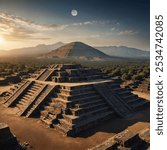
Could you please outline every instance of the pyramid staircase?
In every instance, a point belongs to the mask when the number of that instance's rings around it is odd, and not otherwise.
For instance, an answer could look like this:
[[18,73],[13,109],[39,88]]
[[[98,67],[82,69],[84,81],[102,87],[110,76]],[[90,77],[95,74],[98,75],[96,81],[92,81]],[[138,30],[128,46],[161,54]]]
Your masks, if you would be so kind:
[[133,109],[129,106],[127,104],[115,91],[110,88],[109,88],[107,84],[95,84],[94,87],[97,91],[104,99],[111,108],[114,109],[115,112],[121,117],[125,117],[130,114],[133,113]]
[[28,108],[24,114],[26,117],[31,117],[35,114],[38,114],[40,110],[40,108],[43,104],[44,103],[47,101],[48,101],[50,95],[54,90],[55,86],[49,85],[46,86],[46,87],[40,95],[38,95],[37,100],[32,103],[31,107]]
[[28,106],[35,100],[38,95],[38,94],[42,92],[46,85],[40,83],[34,82],[33,82],[31,86],[25,90],[24,95],[23,93],[17,101],[16,100],[14,106],[18,108],[19,110],[18,114],[21,115],[22,115]]
[[149,106],[149,101],[139,97],[131,92],[130,90],[125,88],[121,88],[119,84],[111,84],[111,83],[107,86],[111,89],[114,90],[115,94],[116,92],[122,100],[127,103],[127,105],[131,107],[134,111],[137,111],[142,109],[148,106]]
[[67,135],[73,135],[96,124],[100,121],[109,118],[113,117],[115,114],[114,112],[101,97],[97,94],[92,85],[88,85],[90,86],[76,87],[60,87],[60,90],[58,94],[57,92],[57,98],[53,98],[49,105],[44,107],[44,109],[41,113],[41,120],[49,126],[51,126]]
[[54,71],[54,69],[46,69],[45,71],[41,73],[41,75],[36,79],[39,80],[43,81],[52,80],[48,78],[52,75],[52,74]]
[[32,82],[27,80],[22,84],[21,84],[17,90],[7,99],[6,99],[4,103],[5,103],[5,105],[9,107],[13,105],[15,102],[16,101],[20,98],[20,96],[24,93],[26,89],[32,85]]

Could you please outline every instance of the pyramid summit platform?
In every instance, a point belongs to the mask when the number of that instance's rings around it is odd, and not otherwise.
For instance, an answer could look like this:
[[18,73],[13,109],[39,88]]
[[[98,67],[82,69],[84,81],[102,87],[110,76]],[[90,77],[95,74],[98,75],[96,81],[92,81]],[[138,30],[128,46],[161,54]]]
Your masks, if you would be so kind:
[[4,104],[8,107],[13,108],[13,112],[20,116],[31,117],[35,117],[40,119],[44,123],[49,126],[66,135],[71,136],[76,136],[81,132],[86,130],[94,126],[103,122],[103,121],[117,117],[121,117],[123,118],[133,114],[137,111],[143,109],[147,106],[149,106],[149,102],[131,93],[130,89],[122,88],[120,87],[120,83],[104,74],[100,70],[88,68],[85,68],[80,65],[68,64],[55,64],[47,67],[38,71],[29,79],[24,80],[16,87],[11,91],[9,91],[9,95],[4,97]]

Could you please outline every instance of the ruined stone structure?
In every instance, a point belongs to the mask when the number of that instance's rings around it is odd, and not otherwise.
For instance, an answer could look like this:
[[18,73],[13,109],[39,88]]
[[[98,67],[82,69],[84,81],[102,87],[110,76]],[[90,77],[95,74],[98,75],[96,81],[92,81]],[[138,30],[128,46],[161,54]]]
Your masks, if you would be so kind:
[[8,125],[4,123],[0,123],[0,149],[3,150],[23,150],[23,149],[19,143],[18,142],[16,136],[12,134],[10,130]]
[[123,131],[108,139],[102,143],[94,147],[87,149],[90,150],[148,150],[150,147],[150,131],[149,127],[144,129],[143,129],[137,132],[133,132],[127,129]]
[[4,104],[8,107],[12,107],[15,112],[20,116],[33,117],[38,117],[45,123],[49,126],[54,128],[59,131],[67,135],[75,135],[82,131],[87,129],[105,120],[115,117],[126,117],[131,114],[140,109],[143,109],[144,107],[149,105],[149,102],[144,100],[133,94],[127,89],[120,87],[120,83],[115,81],[111,79],[106,79],[106,76],[100,71],[96,69],[84,68],[80,65],[64,64],[57,64],[41,70],[36,73],[35,78],[28,79],[19,84],[11,93],[10,95],[4,98]]

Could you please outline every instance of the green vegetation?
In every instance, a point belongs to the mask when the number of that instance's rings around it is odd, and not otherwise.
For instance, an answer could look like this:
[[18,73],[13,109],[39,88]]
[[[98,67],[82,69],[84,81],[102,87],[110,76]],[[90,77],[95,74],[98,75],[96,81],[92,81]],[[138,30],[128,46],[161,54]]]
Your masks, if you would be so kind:
[[0,73],[5,72],[9,73],[10,74],[14,73],[23,72],[33,73],[33,72],[50,64],[57,63],[67,63],[80,64],[86,67],[95,68],[95,69],[99,69],[103,72],[113,77],[119,76],[123,81],[128,80],[139,80],[149,76],[150,69],[149,62],[148,60],[133,60],[135,59],[128,60],[116,61],[89,61],[70,59],[44,59],[26,58],[13,58],[12,60],[10,59],[1,59],[0,62]]

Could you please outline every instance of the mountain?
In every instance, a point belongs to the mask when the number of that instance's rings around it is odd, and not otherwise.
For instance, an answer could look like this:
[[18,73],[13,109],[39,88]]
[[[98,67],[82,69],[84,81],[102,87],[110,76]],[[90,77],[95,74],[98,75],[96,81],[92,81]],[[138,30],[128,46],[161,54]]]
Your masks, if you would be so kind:
[[117,57],[126,58],[149,58],[150,54],[149,51],[145,51],[138,49],[122,46],[116,47],[118,46],[112,46],[96,47],[92,47],[81,42],[73,42],[65,45],[64,43],[60,42],[57,43],[48,45],[42,44],[32,47],[21,48],[17,49],[7,50],[9,51],[0,50],[0,56],[33,56],[52,57],[73,57],[85,59],[89,59],[94,58],[98,59],[107,58],[113,58],[113,59]]
[[0,55],[11,56],[11,55],[14,56],[37,56],[42,54],[47,53],[54,49],[55,49],[64,45],[64,43],[60,42],[57,43],[49,45],[41,44],[34,47],[28,47],[24,48],[14,49],[7,51],[3,52],[5,51],[2,51],[2,54],[0,50]]
[[142,50],[134,48],[133,48],[122,46],[116,47],[118,46],[106,46],[104,47],[95,47],[99,50],[108,55],[113,56],[119,57],[130,58],[148,58],[150,57],[150,53],[151,52]]
[[47,57],[51,58],[55,57],[62,58],[71,58],[69,57],[78,58],[89,59],[93,58],[98,59],[110,58],[111,57],[98,50],[88,45],[81,42],[72,42],[52,51],[44,55],[43,56],[43,57]]

